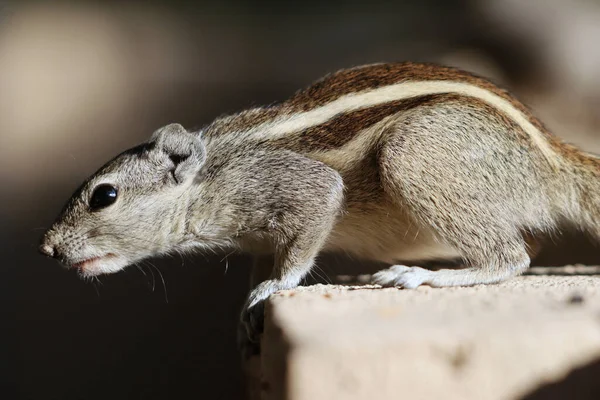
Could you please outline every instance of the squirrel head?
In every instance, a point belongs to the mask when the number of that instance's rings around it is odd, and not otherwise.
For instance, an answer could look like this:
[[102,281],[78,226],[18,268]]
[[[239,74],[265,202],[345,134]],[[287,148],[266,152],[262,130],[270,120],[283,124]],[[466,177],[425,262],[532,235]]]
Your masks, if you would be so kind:
[[118,271],[145,258],[179,249],[186,240],[186,229],[185,216],[189,197],[188,193],[205,161],[206,153],[203,141],[199,133],[188,132],[180,124],[170,124],[156,131],[147,142],[126,151],[107,163],[81,185],[71,198],[56,221],[43,237],[40,250],[43,254],[59,259],[65,266],[76,268],[83,277]]

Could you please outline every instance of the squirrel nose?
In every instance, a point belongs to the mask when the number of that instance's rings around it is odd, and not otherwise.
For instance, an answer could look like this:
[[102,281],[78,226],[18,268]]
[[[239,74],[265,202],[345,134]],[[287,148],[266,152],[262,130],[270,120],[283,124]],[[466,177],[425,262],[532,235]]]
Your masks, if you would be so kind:
[[39,247],[39,251],[43,254],[50,257],[54,257],[56,256],[56,252],[54,247],[48,244],[42,243]]

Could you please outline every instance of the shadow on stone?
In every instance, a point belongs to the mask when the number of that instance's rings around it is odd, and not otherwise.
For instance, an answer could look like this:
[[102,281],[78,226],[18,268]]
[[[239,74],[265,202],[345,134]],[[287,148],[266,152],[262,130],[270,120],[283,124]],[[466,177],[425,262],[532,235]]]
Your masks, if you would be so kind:
[[559,382],[550,383],[537,389],[531,393],[524,396],[521,400],[560,400],[564,399],[583,400],[595,400],[600,399],[600,358],[595,361],[572,371],[569,375]]

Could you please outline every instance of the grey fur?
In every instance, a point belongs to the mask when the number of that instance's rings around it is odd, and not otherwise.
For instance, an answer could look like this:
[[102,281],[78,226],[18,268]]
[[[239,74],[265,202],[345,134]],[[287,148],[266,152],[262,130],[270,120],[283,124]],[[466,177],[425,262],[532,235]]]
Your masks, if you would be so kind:
[[[190,133],[174,123],[156,132],[148,143],[119,155],[90,178],[74,196],[44,239],[42,251],[70,265],[110,253],[115,256],[90,264],[78,264],[83,275],[112,272],[147,257],[177,251],[191,251],[209,247],[236,248],[260,256],[263,271],[267,259],[274,263],[271,273],[252,289],[241,317],[250,343],[257,343],[263,301],[277,290],[294,288],[310,270],[320,251],[340,251],[393,264],[400,260],[463,257],[467,269],[433,271],[396,265],[373,276],[376,283],[412,288],[424,284],[439,287],[497,282],[525,271],[531,259],[526,237],[554,230],[567,221],[600,236],[597,220],[600,207],[598,161],[554,140],[555,160],[550,164],[546,156],[516,123],[491,106],[464,96],[415,103],[357,132],[356,139],[335,150],[330,148],[335,138],[329,140],[327,150],[302,147],[303,140],[270,140],[259,132],[270,120],[291,121],[296,115],[283,109],[259,109],[218,120],[201,132]],[[113,183],[119,190],[118,202],[104,209],[90,212],[88,198],[99,183]]]

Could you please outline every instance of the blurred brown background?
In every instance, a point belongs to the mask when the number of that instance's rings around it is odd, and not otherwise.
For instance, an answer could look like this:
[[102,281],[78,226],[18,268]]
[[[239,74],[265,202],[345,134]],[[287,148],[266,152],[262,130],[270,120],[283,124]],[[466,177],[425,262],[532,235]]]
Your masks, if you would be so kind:
[[[299,3],[237,1],[67,2],[0,2],[0,246],[2,257],[0,284],[1,329],[0,368],[1,398],[40,399],[158,399],[194,396],[215,399],[243,398],[243,388],[235,342],[235,324],[247,285],[248,259],[240,256],[160,260],[154,263],[164,276],[164,285],[156,269],[130,270],[102,279],[102,285],[87,284],[37,253],[37,241],[73,190],[88,175],[115,154],[146,139],[154,129],[169,122],[178,121],[190,128],[197,128],[223,113],[281,100],[329,71],[365,63],[406,60],[443,62],[485,75],[513,90],[558,135],[591,151],[600,152],[600,48],[600,3],[582,0],[491,0],[487,1],[415,0],[384,3],[306,1]],[[579,234],[556,235],[536,264],[600,263],[599,253]],[[343,271],[344,260],[322,266],[325,271]]]

